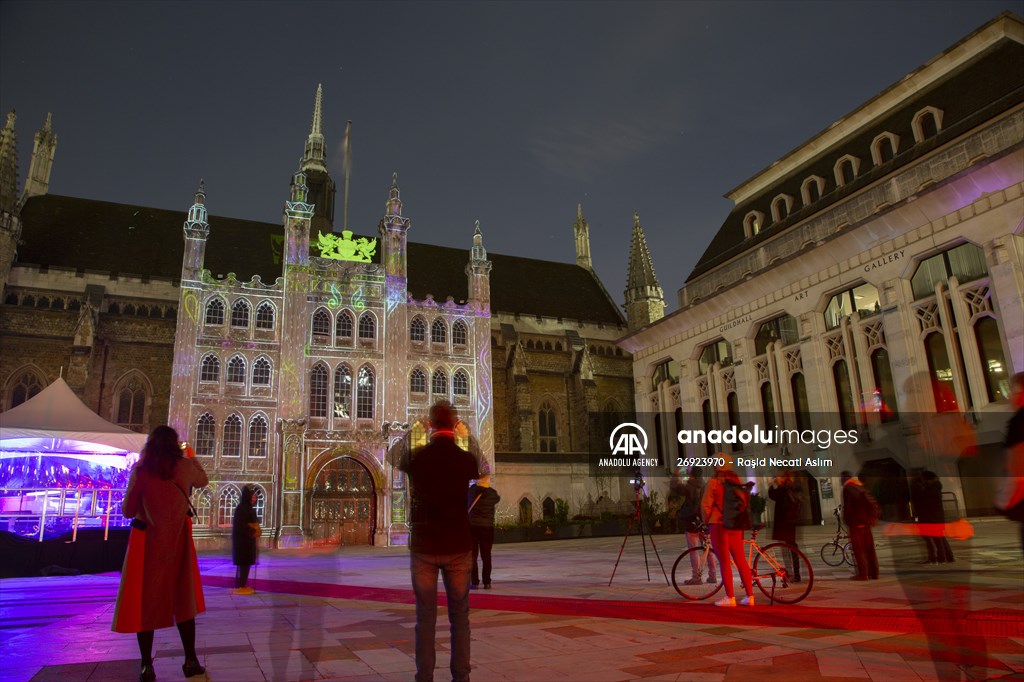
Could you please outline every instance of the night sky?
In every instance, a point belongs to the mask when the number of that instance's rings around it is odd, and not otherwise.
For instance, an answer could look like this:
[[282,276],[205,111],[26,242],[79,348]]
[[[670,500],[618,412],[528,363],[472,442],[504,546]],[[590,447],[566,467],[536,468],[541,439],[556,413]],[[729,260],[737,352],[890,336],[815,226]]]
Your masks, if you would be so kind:
[[278,223],[309,130],[316,86],[322,82],[329,168],[339,188],[336,229],[341,230],[343,181],[341,149],[346,120],[353,120],[349,227],[358,233],[375,235],[392,172],[398,172],[411,240],[469,249],[475,219],[480,221],[486,248],[496,253],[574,262],[572,226],[578,201],[589,221],[595,269],[615,299],[622,303],[633,211],[638,210],[670,310],[676,308],[676,292],[732,207],[722,195],[1001,12],[1024,12],[1024,3],[1007,1],[571,3],[262,3],[258,2],[166,3],[16,2],[0,1],[0,111],[18,110],[19,192],[28,168],[33,136],[49,111],[59,139],[49,191],[59,194],[186,211],[200,178],[205,178],[210,214]]

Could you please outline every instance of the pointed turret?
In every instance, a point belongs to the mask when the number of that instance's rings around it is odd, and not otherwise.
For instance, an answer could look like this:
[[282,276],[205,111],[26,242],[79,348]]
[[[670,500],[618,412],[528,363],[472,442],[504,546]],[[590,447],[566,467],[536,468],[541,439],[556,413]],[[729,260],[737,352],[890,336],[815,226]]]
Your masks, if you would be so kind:
[[326,164],[325,143],[323,132],[323,111],[322,106],[323,94],[322,85],[318,84],[313,111],[311,129],[306,141],[300,169],[305,175],[308,193],[305,203],[312,204],[316,209],[310,224],[310,239],[315,243],[318,231],[327,234],[333,232],[334,203],[336,191],[335,185],[328,172]]
[[16,133],[15,129],[16,113],[12,109],[7,115],[6,123],[0,134],[0,211],[11,214],[17,212],[17,180],[18,176],[17,161]]
[[477,219],[475,225],[469,262],[466,269],[469,287],[469,303],[479,310],[489,311],[490,294],[489,275],[492,264],[487,258],[487,252],[483,245],[480,223]]
[[650,254],[639,218],[638,212],[634,212],[629,265],[627,276],[627,287],[625,291],[625,303],[628,329],[632,331],[640,328],[663,317],[665,305],[663,291],[657,280]]
[[43,127],[37,131],[34,137],[34,144],[29,171],[22,197],[23,202],[32,196],[43,195],[48,192],[51,170],[57,142],[57,136],[52,133],[51,124],[51,114],[48,113]]
[[322,129],[322,84],[318,84],[313,112],[311,130],[306,140],[302,165],[302,170],[314,169],[326,172],[325,159],[325,144]]
[[589,226],[582,212],[582,207],[579,203],[577,206],[577,216],[573,226],[575,240],[576,258],[577,265],[589,270],[593,269],[590,251],[589,234]]
[[393,173],[391,184],[388,191],[388,197],[385,207],[385,214],[381,219],[378,226],[383,249],[383,259],[386,275],[390,278],[394,278],[396,287],[401,285],[403,292],[406,285],[407,267],[407,233],[411,225],[410,219],[402,216],[403,204],[400,198],[400,189],[397,178],[397,173]]

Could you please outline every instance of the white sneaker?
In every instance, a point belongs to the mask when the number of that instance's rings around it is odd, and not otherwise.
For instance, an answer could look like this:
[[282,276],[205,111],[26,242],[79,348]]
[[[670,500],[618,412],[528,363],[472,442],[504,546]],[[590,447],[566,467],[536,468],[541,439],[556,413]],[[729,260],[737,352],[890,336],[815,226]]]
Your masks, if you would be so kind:
[[753,595],[742,598],[740,601],[740,605],[747,606],[755,606],[755,599]]
[[736,601],[734,597],[724,597],[716,601],[713,605],[720,607],[736,607]]

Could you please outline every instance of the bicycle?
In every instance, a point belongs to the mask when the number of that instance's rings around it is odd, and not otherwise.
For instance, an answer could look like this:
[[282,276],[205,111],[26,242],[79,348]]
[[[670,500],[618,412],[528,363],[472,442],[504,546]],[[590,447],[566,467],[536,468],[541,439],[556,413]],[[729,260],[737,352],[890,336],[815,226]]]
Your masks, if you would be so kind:
[[[762,546],[757,543],[757,533],[764,528],[764,523],[751,529],[751,538],[744,540],[748,564],[751,568],[752,581],[771,602],[794,604],[804,599],[810,592],[813,585],[813,570],[809,561],[803,552],[787,543],[777,542]],[[710,546],[708,529],[705,525],[700,531],[702,546],[688,549],[681,553],[674,563],[671,574],[673,587],[684,598],[692,600],[706,599],[717,593],[724,585],[720,575],[718,580],[710,580],[711,559],[714,555]],[[796,561],[801,570],[791,572],[787,564]],[[693,573],[690,579],[681,580],[688,565]],[[800,579],[794,578],[798,572]]]
[[835,535],[832,541],[823,545],[820,551],[820,555],[824,563],[832,567],[838,567],[845,563],[853,566],[853,562],[850,558],[852,551],[848,533],[844,532],[840,514],[841,506],[833,511],[837,523],[837,527]]

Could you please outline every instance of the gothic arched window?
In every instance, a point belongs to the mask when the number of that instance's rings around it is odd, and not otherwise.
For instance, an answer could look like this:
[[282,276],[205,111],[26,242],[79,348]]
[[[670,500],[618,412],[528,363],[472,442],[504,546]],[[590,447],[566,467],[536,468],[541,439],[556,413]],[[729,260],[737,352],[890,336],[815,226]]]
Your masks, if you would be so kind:
[[240,500],[240,494],[237,488],[230,486],[222,491],[219,497],[218,508],[218,518],[217,525],[223,527],[232,525],[234,512]]
[[376,328],[375,319],[372,313],[366,312],[360,316],[358,323],[358,332],[360,340],[370,340],[374,339],[376,335],[375,328]]
[[447,374],[442,370],[438,369],[433,372],[431,382],[431,392],[434,397],[445,397],[448,392],[448,387]]
[[538,412],[538,420],[539,448],[540,452],[547,452],[549,453],[557,451],[557,414],[550,402],[544,400]]
[[229,361],[227,365],[226,378],[226,383],[239,384],[244,384],[246,373],[246,364],[244,359],[238,355],[234,355]]
[[11,387],[9,404],[11,409],[29,400],[42,390],[42,384],[39,378],[34,372],[26,371],[18,377]]
[[443,320],[436,318],[431,327],[431,342],[441,344],[446,343],[447,335],[447,329]]
[[343,363],[338,366],[335,372],[334,381],[334,400],[333,413],[335,418],[340,419],[351,419],[352,385],[352,374],[348,365]]
[[419,368],[415,368],[410,375],[410,392],[414,394],[426,394],[426,377],[424,371]]
[[266,418],[260,414],[251,419],[249,424],[248,443],[248,456],[260,458],[268,456],[268,436],[269,432],[268,425]]
[[452,341],[454,346],[463,346],[467,345],[468,337],[468,332],[466,324],[463,321],[459,320],[452,325]]
[[268,302],[263,302],[258,308],[256,314],[255,323],[256,329],[270,330],[274,328],[275,311],[273,305]]
[[204,488],[194,491],[192,498],[192,502],[196,515],[193,521],[195,527],[209,527],[212,515],[212,497],[208,488]]
[[266,386],[271,384],[271,363],[264,357],[259,357],[253,365],[252,378],[252,384],[255,386]]
[[326,367],[319,363],[312,368],[310,374],[309,397],[309,417],[327,417],[328,382],[328,373]]
[[117,402],[116,423],[126,428],[134,430],[142,430],[145,424],[145,409],[147,394],[144,384],[137,376],[133,376],[121,386],[117,394]]
[[214,298],[207,303],[205,314],[205,325],[222,325],[224,321],[225,308],[222,300],[218,298]]
[[346,341],[350,342],[353,336],[353,318],[350,312],[346,310],[342,310],[337,316],[336,337],[341,341]]
[[215,354],[208,354],[201,360],[200,375],[200,381],[207,382],[215,382],[219,381],[220,364],[219,359]]
[[250,316],[250,307],[247,301],[243,299],[239,299],[234,304],[232,308],[231,321],[231,327],[248,328]]
[[365,366],[359,369],[357,384],[357,418],[362,419],[372,419],[374,415],[375,383],[374,371],[369,366]]
[[416,316],[412,321],[410,325],[410,340],[414,342],[423,342],[426,337],[426,325],[424,320],[422,317]]
[[453,387],[453,394],[457,397],[467,397],[469,394],[469,378],[467,373],[464,370],[460,369],[454,373],[452,381]]
[[242,437],[242,419],[236,414],[231,414],[225,421],[223,435],[223,455],[226,457],[240,457],[241,453]]
[[329,337],[331,333],[331,317],[324,309],[317,309],[314,313],[312,319],[312,333],[314,340],[321,343],[330,341],[323,337]]
[[216,439],[216,425],[213,416],[208,413],[204,413],[197,421],[196,433],[194,447],[197,456],[202,456],[213,457]]

